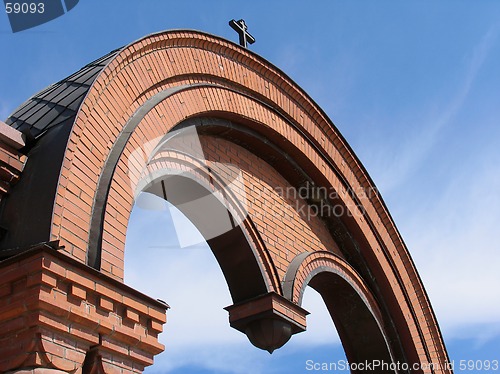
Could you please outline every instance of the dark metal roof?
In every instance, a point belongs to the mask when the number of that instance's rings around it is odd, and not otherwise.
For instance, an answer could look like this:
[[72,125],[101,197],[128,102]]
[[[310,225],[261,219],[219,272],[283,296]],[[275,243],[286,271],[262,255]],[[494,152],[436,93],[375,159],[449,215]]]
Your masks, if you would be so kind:
[[46,88],[33,96],[20,106],[6,121],[7,124],[24,133],[28,133],[35,138],[39,138],[50,129],[65,122],[72,123],[81,104],[93,82],[106,65],[117,55],[121,48],[119,48],[92,62],[70,76]]

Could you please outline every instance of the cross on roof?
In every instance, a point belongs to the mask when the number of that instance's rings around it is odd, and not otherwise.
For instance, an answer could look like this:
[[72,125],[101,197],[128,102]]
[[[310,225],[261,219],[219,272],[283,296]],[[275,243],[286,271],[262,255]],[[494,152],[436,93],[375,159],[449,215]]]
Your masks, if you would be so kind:
[[239,44],[244,47],[247,48],[247,43],[251,44],[255,43],[255,39],[247,30],[247,26],[244,20],[240,19],[239,21],[235,21],[233,18],[229,23],[229,24],[239,35]]

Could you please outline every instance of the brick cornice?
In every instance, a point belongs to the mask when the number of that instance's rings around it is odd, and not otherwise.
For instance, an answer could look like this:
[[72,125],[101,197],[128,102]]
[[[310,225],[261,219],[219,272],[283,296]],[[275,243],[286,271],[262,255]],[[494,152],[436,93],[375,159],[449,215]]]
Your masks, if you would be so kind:
[[81,368],[88,353],[98,351],[107,373],[141,370],[153,362],[153,356],[165,349],[158,341],[158,336],[166,320],[165,313],[167,306],[61,253],[46,245],[41,245],[0,263],[0,296],[0,341],[7,344],[0,344],[0,372],[26,367],[43,367],[75,372]]
[[10,189],[19,179],[27,159],[27,157],[18,151],[25,145],[24,137],[23,134],[1,121],[0,122],[0,201],[4,195],[8,194]]

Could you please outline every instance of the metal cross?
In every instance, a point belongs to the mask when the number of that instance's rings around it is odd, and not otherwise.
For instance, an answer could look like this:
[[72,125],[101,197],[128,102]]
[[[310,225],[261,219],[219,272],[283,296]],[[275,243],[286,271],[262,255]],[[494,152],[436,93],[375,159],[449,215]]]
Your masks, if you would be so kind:
[[246,25],[244,20],[240,19],[239,21],[235,21],[233,18],[229,23],[229,24],[239,35],[239,44],[244,47],[247,48],[247,43],[251,44],[255,43],[255,39],[247,30],[247,25]]

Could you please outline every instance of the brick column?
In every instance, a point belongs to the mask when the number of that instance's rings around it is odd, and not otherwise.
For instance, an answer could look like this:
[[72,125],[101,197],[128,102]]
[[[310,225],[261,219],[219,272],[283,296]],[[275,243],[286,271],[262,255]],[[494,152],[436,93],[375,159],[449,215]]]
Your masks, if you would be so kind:
[[88,374],[93,373],[141,373],[145,366],[153,364],[153,356],[163,351],[164,347],[158,341],[158,336],[166,320],[165,313],[167,305],[150,298],[115,280],[57,251],[57,241],[37,245],[0,263],[0,372],[43,374],[66,372]]

